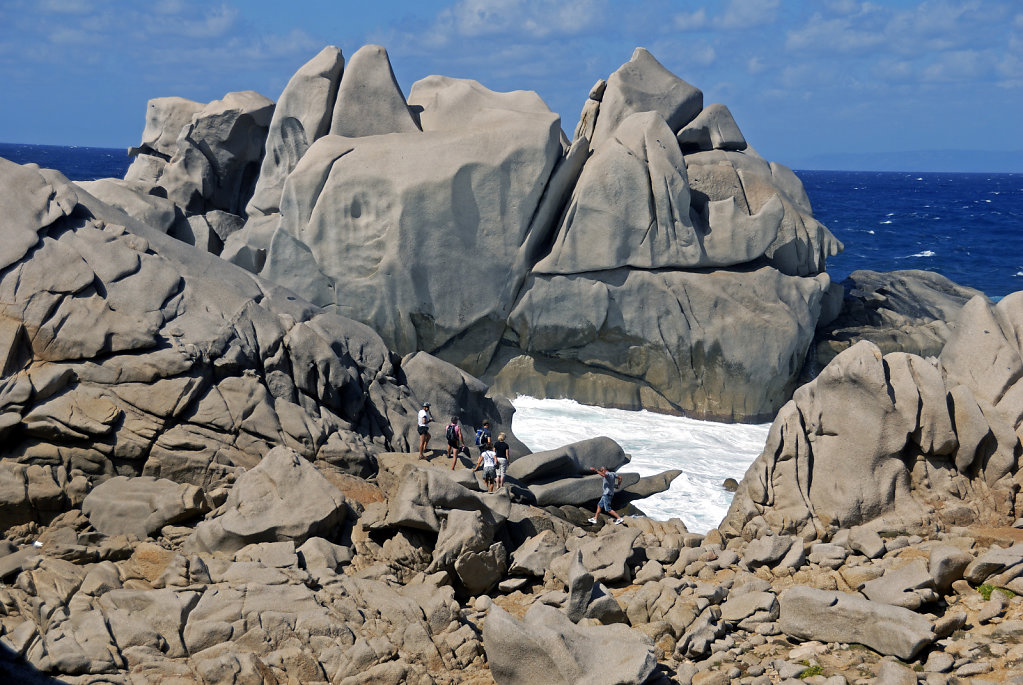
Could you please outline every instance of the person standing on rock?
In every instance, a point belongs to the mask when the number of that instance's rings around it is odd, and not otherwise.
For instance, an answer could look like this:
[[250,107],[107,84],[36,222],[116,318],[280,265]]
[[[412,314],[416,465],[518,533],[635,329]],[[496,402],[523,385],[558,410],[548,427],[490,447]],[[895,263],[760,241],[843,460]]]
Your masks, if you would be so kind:
[[616,488],[620,486],[622,479],[616,472],[609,471],[606,467],[602,466],[598,468],[590,468],[602,477],[602,495],[597,506],[595,516],[587,520],[592,524],[596,524],[600,515],[602,510],[615,517],[614,524],[620,524],[625,521],[616,511],[611,508],[611,502]]
[[428,402],[424,402],[417,418],[417,429],[420,437],[419,452],[419,459],[426,459],[425,453],[430,439],[429,427],[428,424],[434,420],[430,411],[431,404]]
[[499,489],[503,487],[507,468],[509,460],[510,447],[506,441],[506,433],[502,432],[497,435],[497,441],[494,445],[497,463],[497,473],[496,488]]
[[496,467],[497,465],[496,454],[489,441],[481,445],[481,453],[476,465],[473,470],[478,470],[482,464],[483,470],[484,480],[488,487],[488,492],[493,493],[496,481]]
[[458,455],[461,450],[467,450],[461,431],[457,416],[452,416],[450,422],[445,430],[445,435],[447,442],[447,455],[452,457],[452,462],[451,469],[454,470],[456,466]]

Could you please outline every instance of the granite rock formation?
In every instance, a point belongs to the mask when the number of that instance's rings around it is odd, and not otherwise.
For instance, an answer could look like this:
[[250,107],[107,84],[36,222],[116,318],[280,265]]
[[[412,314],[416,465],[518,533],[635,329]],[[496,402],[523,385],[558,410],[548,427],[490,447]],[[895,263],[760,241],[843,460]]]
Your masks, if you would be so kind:
[[832,284],[832,291],[826,299],[814,344],[816,349],[815,368],[822,369],[840,352],[860,340],[870,340],[885,354],[892,352],[905,352],[924,357],[937,357],[952,333],[952,325],[964,305],[975,296],[985,296],[981,291],[954,283],[936,272],[909,270],[883,273],[859,269],[840,283]]
[[[704,105],[701,91],[670,73],[644,48],[591,92],[573,141],[566,139],[557,116],[532,92],[496,93],[473,81],[431,75],[413,85],[407,99],[396,82],[384,48],[365,45],[345,65],[339,49],[327,47],[294,75],[274,109],[240,93],[207,106],[174,99],[153,100],[130,178],[133,192],[172,199],[178,211],[166,217],[167,231],[294,291],[315,305],[365,323],[400,355],[426,351],[490,383],[498,393],[566,397],[606,406],[649,409],[729,420],[765,420],[788,399],[800,375],[829,285],[824,261],[842,245],[815,219],[799,179],[786,167],[763,160],[748,143],[725,105]],[[119,205],[138,219],[154,202],[124,199]],[[261,162],[243,142],[260,138],[265,137]],[[729,334],[737,323],[752,333],[740,338]]]
[[791,532],[810,538],[828,538],[838,529],[864,524],[876,530],[924,530],[970,524],[996,525],[1013,520],[1021,513],[1019,460],[1023,452],[1023,293],[1013,293],[994,305],[982,296],[975,296],[962,309],[949,338],[936,361],[901,352],[882,353],[876,345],[862,340],[838,355],[815,380],[800,388],[775,418],[765,449],[744,477],[721,528],[727,534],[757,537],[766,531]]

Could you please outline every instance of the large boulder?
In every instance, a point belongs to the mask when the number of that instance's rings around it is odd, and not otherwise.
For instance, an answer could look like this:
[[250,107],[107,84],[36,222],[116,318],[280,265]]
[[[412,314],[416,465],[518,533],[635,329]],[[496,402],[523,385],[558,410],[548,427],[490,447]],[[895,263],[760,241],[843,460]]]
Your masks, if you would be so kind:
[[144,128],[139,146],[129,149],[129,154],[135,158],[125,175],[125,180],[155,183],[177,148],[177,140],[182,131],[190,122],[193,116],[202,110],[205,104],[179,97],[161,97],[148,100]]
[[527,482],[582,475],[590,475],[590,469],[596,469],[602,466],[613,472],[628,462],[629,458],[618,443],[606,437],[600,436],[514,459],[509,466],[507,472],[508,476]]
[[935,272],[915,270],[884,272],[857,270],[835,287],[842,289],[843,296],[837,317],[819,328],[816,343],[816,363],[821,369],[841,351],[860,340],[871,340],[883,353],[902,351],[925,357],[937,357],[952,334],[952,324],[967,301],[984,293],[958,284]]
[[703,108],[703,95],[701,91],[668,71],[645,48],[636,48],[631,58],[608,78],[600,99],[600,107],[591,141],[593,149],[600,149],[604,143],[618,132],[619,125],[633,114],[640,112],[656,112],[667,124],[672,136],[695,118]]
[[329,129],[330,134],[349,138],[396,133],[413,133],[419,131],[392,70],[386,50],[380,45],[367,45],[362,47],[351,57],[340,83]]
[[252,193],[260,168],[264,145],[274,108],[273,101],[253,91],[229,93],[203,107],[180,133],[175,151],[159,178],[158,184],[170,199],[190,213],[203,213],[214,208],[240,215]]
[[326,46],[292,76],[278,100],[269,125],[259,176],[245,210],[248,216],[266,215],[278,212],[285,179],[312,143],[328,132],[340,81],[344,68],[344,58],[340,49],[334,46]]
[[861,597],[840,592],[820,590],[803,586],[796,586],[782,593],[779,598],[780,612],[778,625],[786,635],[802,640],[863,644],[885,655],[895,656],[906,661],[913,659],[921,650],[936,639],[929,619],[908,609],[865,599]]
[[252,543],[290,541],[300,545],[311,537],[332,537],[344,519],[346,507],[344,496],[311,464],[294,451],[283,446],[269,451],[258,465],[241,476],[233,486],[221,514],[198,525],[194,535],[195,548],[204,551],[234,552]]
[[199,516],[209,509],[202,489],[190,484],[180,484],[169,480],[146,477],[131,478],[119,476],[101,483],[86,496],[82,505],[82,511],[96,530],[106,535],[134,535],[143,539],[156,533],[165,525],[180,522]]
[[762,252],[767,262],[782,272],[790,275],[811,276],[824,270],[827,257],[840,253],[844,245],[813,217],[809,200],[801,182],[789,168],[775,162],[768,162],[751,148],[743,150],[715,150],[689,153],[684,156],[691,192],[694,223],[701,232],[728,231],[737,233],[736,244],[746,234],[760,246],[764,240],[764,233],[772,234]]
[[[442,130],[350,138],[328,135],[314,143],[287,180],[282,200],[280,229],[305,244],[323,283],[322,294],[332,306],[371,326],[399,353],[427,350],[477,375],[486,367],[504,329],[504,321],[528,267],[527,236],[544,228],[533,224],[548,179],[561,154],[559,118],[554,113],[490,109],[485,120],[456,131]],[[487,265],[483,268],[453,268],[454,263]],[[270,247],[267,260],[274,260],[274,245]]]
[[642,683],[652,674],[657,665],[652,640],[622,624],[606,626],[576,626],[565,613],[538,602],[531,606],[521,621],[497,606],[491,608],[483,627],[483,641],[493,678],[500,685],[545,683],[571,685],[584,682],[593,684]]

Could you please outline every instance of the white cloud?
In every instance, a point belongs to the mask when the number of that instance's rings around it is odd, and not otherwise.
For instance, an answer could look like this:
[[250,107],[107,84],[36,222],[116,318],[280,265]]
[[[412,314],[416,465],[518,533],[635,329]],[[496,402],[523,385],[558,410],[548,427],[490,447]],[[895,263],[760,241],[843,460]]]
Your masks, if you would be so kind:
[[748,73],[752,75],[757,75],[763,73],[767,68],[762,58],[758,56],[754,56],[747,61],[746,68]]
[[849,17],[826,19],[820,14],[814,14],[802,28],[788,32],[785,45],[787,49],[799,51],[816,51],[828,53],[857,53],[871,50],[884,43],[885,37],[879,32],[865,28],[858,28]]
[[673,20],[674,26],[680,31],[693,31],[701,29],[707,26],[707,15],[705,7],[702,7],[697,10],[689,13],[679,13],[673,16]]
[[961,50],[941,54],[937,60],[924,68],[920,74],[923,81],[941,83],[971,81],[979,78],[987,72],[990,66],[982,53],[975,50]]
[[726,29],[747,29],[772,23],[776,20],[777,10],[780,4],[780,0],[730,0],[729,5],[722,14],[719,20],[720,27]]
[[185,19],[180,22],[179,29],[183,35],[194,38],[215,38],[224,36],[234,27],[238,14],[237,10],[224,4],[217,8],[207,10],[199,19]]
[[95,10],[94,3],[89,0],[45,0],[39,3],[40,9],[46,12],[61,14],[73,14],[80,15],[89,13]]
[[441,12],[436,19],[439,24],[453,28],[456,33],[463,36],[478,36],[522,33],[532,37],[543,37],[560,34],[571,35],[588,30],[602,20],[605,6],[604,0],[576,0],[572,2],[558,2],[554,0],[461,0],[451,8]]
[[714,63],[717,58],[717,54],[713,45],[703,42],[694,45],[686,51],[686,58],[689,63],[701,66],[708,66]]

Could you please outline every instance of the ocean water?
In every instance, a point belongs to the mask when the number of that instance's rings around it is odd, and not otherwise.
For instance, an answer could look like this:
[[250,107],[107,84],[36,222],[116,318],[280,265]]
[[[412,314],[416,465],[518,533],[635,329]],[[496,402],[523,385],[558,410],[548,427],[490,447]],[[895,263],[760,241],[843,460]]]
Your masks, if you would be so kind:
[[1023,288],[1023,174],[798,171],[813,207],[815,217],[824,224],[845,244],[845,252],[828,260],[828,273],[838,282],[859,268],[880,271],[915,269],[935,271],[960,284],[978,289],[996,299]]
[[659,519],[680,518],[691,532],[705,532],[719,523],[730,505],[732,495],[721,487],[725,478],[741,479],[749,465],[762,452],[770,425],[727,424],[663,415],[645,411],[631,411],[593,407],[562,399],[542,399],[520,396],[512,400],[516,409],[511,430],[533,451],[542,451],[597,436],[607,436],[618,442],[631,457],[630,463],[619,470],[647,476],[673,469],[682,470],[668,491],[636,502],[637,506],[650,516]]
[[[798,171],[817,217],[845,244],[846,252],[828,261],[828,272],[838,282],[857,269],[885,270],[920,269],[936,271],[961,284],[974,287],[996,299],[1023,288],[1023,174]],[[522,396],[513,400],[516,410],[513,432],[535,452],[602,434],[617,440],[633,458],[625,469],[647,475],[674,468],[683,471],[666,493],[637,502],[637,506],[656,518],[680,517],[693,532],[703,532],[717,525],[727,510],[732,496],[721,487],[725,477],[739,480],[765,443],[769,426],[720,424],[657,414],[586,407],[568,400],[539,400]],[[33,162],[60,170],[73,181],[122,176],[131,161],[122,149],[0,144],[0,156],[19,163]]]

